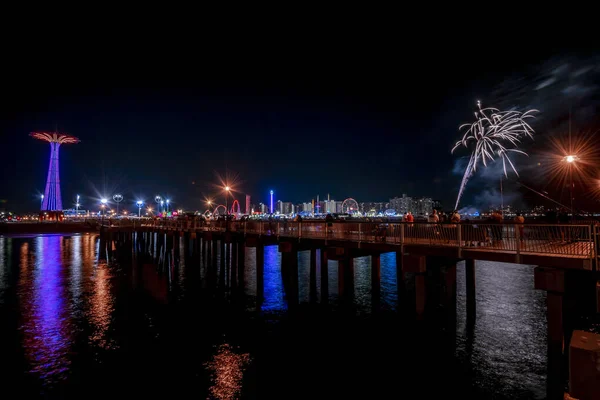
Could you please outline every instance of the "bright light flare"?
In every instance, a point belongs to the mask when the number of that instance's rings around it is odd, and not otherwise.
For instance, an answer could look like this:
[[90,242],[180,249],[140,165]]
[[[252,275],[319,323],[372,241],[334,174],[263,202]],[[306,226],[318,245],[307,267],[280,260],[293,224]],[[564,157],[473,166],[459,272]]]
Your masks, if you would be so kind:
[[230,173],[228,172],[225,177],[221,176],[219,173],[215,172],[215,174],[218,182],[211,185],[214,189],[214,193],[211,195],[215,197],[222,196],[223,191],[230,193],[235,199],[235,193],[238,193],[238,188],[240,188],[242,182],[237,174]]
[[569,163],[572,163],[578,160],[579,158],[575,155],[568,155],[563,158],[563,160]]
[[101,199],[101,203],[105,205],[106,203],[107,205],[107,200],[108,199],[105,198]]
[[595,133],[581,132],[572,134],[570,139],[568,134],[559,135],[550,137],[549,142],[549,148],[539,154],[540,161],[538,164],[542,178],[546,184],[545,187],[551,186],[556,186],[561,191],[568,187],[571,191],[571,181],[582,190],[586,187],[595,188],[593,183],[597,176],[597,167],[600,162],[600,150]]

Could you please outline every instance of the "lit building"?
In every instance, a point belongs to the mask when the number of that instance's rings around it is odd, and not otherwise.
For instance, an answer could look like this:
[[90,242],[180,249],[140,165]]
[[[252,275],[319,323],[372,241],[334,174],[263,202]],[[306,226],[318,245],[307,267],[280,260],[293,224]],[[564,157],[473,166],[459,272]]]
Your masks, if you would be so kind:
[[259,206],[259,211],[264,214],[268,214],[269,212],[269,208],[266,204],[262,203],[260,203]]
[[283,214],[288,215],[293,213],[294,207],[292,202],[280,202],[280,213]]
[[403,194],[402,197],[396,197],[390,200],[390,208],[394,209],[398,214],[405,214],[409,211],[413,211],[412,197],[407,197],[406,194]]
[[311,213],[311,215],[314,211],[313,210],[312,203],[310,202],[308,203],[303,203],[302,208],[303,212],[307,213]]
[[325,202],[325,212],[328,213],[336,213],[336,204],[335,200],[329,200]]
[[433,209],[433,199],[424,197],[423,198],[415,199],[413,201],[413,210],[409,210],[415,215],[428,215],[432,213]]

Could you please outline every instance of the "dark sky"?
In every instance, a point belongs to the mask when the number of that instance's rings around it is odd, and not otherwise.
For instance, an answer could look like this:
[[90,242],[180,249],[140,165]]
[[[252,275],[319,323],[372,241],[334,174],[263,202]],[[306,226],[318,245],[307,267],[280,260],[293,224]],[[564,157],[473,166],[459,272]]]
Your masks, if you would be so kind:
[[86,209],[100,197],[120,192],[131,205],[138,197],[150,201],[157,193],[169,197],[178,208],[201,209],[204,197],[223,198],[217,189],[218,175],[234,177],[241,202],[245,193],[252,195],[253,202],[266,201],[269,189],[275,189],[277,199],[298,203],[329,194],[338,201],[351,196],[360,201],[384,201],[404,193],[441,199],[448,208],[453,206],[460,177],[452,172],[456,158],[449,151],[459,136],[458,125],[471,119],[477,98],[485,101],[502,81],[565,50],[520,49],[508,61],[488,52],[474,53],[472,48],[440,46],[390,47],[388,43],[358,48],[351,43],[325,43],[317,47],[288,49],[226,48],[218,52],[189,48],[183,57],[178,49],[164,53],[148,48],[133,47],[71,54],[20,54],[5,75],[4,99],[11,99],[1,112],[2,164],[0,195],[9,209],[36,210],[45,182],[50,147],[27,136],[30,132],[59,130],[79,137],[82,143],[61,147],[62,196],[65,207],[80,193]]

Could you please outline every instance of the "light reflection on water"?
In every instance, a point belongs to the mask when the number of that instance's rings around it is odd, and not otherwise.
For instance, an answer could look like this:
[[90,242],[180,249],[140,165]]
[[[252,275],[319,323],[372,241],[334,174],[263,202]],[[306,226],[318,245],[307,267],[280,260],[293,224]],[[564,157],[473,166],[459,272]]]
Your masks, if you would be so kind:
[[216,352],[212,358],[206,365],[211,375],[211,384],[209,391],[212,398],[222,400],[231,400],[239,397],[242,387],[242,381],[245,369],[250,361],[250,356],[248,353],[240,354],[230,344],[221,344],[216,350]]
[[[201,300],[209,303],[197,304],[198,296],[187,296],[191,291],[202,292],[209,290],[210,268],[220,266],[220,254],[215,263],[187,258],[186,247],[182,240],[177,257],[174,251],[160,255],[160,244],[150,249],[170,267],[159,273],[167,279],[155,279],[165,293],[176,293],[164,318],[160,313],[161,308],[134,300],[139,293],[130,288],[119,290],[117,285],[132,278],[127,275],[128,267],[118,268],[101,258],[97,235],[41,235],[33,237],[0,237],[0,316],[10,315],[13,306],[18,306],[18,327],[25,360],[25,372],[36,376],[42,386],[51,389],[60,381],[69,381],[75,359],[91,353],[91,365],[102,364],[126,347],[145,334],[153,338],[147,346],[156,346],[156,337],[169,337],[165,332],[182,341],[183,354],[193,341],[204,341],[213,351],[194,353],[203,369],[210,375],[210,382],[198,391],[214,398],[237,399],[242,392],[245,371],[255,357],[253,335],[247,327],[230,326],[239,315],[216,321],[214,326],[203,326],[205,319],[200,318],[201,329],[186,342],[179,327],[183,320],[198,318],[196,308],[203,304],[209,310],[216,298],[214,292]],[[500,392],[523,397],[543,398],[545,392],[546,332],[544,292],[533,290],[533,270],[531,266],[478,262],[476,278],[477,292],[477,317],[472,324],[467,321],[465,313],[464,265],[459,264],[457,288],[456,360],[465,367],[467,381],[487,393]],[[289,313],[281,269],[281,256],[276,246],[266,246],[265,250],[264,295],[262,302],[256,299],[256,263],[253,248],[247,248],[244,276],[245,312],[254,318],[257,303],[261,314],[269,323],[278,324],[278,318]],[[340,304],[337,261],[327,261],[327,287],[323,288],[319,251],[314,280],[317,284],[311,288],[310,251],[299,252],[298,267],[298,302],[307,306],[312,300],[335,311]],[[370,316],[374,306],[371,285],[370,257],[360,257],[354,263],[353,312],[360,316]],[[378,307],[383,311],[395,313],[399,310],[395,252],[381,254],[381,289]],[[246,346],[223,344],[222,335],[232,332],[239,336],[236,340]],[[128,315],[124,320],[117,307],[119,297]],[[204,339],[203,333],[210,330],[218,339]],[[154,348],[141,345],[142,353],[153,352]],[[187,308],[185,313],[176,309],[184,304]],[[137,333],[129,332],[132,325]],[[215,285],[222,285],[213,277]]]
[[[72,341],[70,335],[72,330],[69,317],[63,264],[61,259],[65,237],[52,235],[38,237],[34,239],[33,264],[28,263],[28,257],[21,256],[21,275],[18,289],[21,304],[22,324],[20,328],[23,333],[23,345],[31,368],[30,372],[37,374],[51,385],[66,377],[71,360],[67,356],[69,347]],[[26,247],[21,247],[24,252]]]

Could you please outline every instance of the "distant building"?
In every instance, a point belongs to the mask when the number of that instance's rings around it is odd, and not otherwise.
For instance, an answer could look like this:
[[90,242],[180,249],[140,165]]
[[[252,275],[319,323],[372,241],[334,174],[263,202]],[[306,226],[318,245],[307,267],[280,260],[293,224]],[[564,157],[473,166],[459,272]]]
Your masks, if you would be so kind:
[[365,202],[359,204],[359,208],[361,212],[361,213],[366,214],[373,213],[377,214],[381,212],[382,214],[388,207],[389,203],[381,202]]
[[402,197],[396,197],[390,200],[390,208],[395,210],[399,214],[405,214],[410,211],[412,212],[413,206],[412,202],[413,202],[412,198],[407,196],[406,194],[403,194]]
[[441,203],[439,201],[435,201],[430,198],[425,197],[419,198],[408,197],[405,193],[401,197],[397,197],[390,199],[389,208],[395,210],[399,214],[405,214],[410,211],[414,215],[428,215],[432,213],[434,206],[441,207]]
[[410,211],[415,215],[428,215],[432,213],[433,209],[433,199],[424,197],[423,198],[413,199],[413,210]]
[[330,201],[326,201],[325,210],[326,213],[336,213],[336,204],[335,200],[328,200]]
[[343,202],[341,201],[336,201],[335,203],[335,207],[336,213],[342,213],[342,206]]
[[312,203],[310,202],[306,203],[303,203],[302,206],[302,210],[303,212],[312,214],[314,212],[312,207]]
[[259,206],[259,211],[264,214],[268,214],[269,212],[269,208],[266,204],[262,203],[260,203]]
[[289,202],[280,202],[280,208],[279,210],[281,214],[283,214],[288,215],[293,213],[293,209],[294,209],[293,203]]

